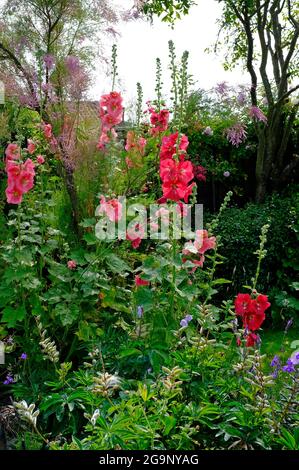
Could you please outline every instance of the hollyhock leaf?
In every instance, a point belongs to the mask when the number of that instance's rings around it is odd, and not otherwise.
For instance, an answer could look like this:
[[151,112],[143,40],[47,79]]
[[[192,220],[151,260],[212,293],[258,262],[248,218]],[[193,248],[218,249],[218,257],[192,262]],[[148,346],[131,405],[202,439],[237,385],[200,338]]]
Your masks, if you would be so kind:
[[91,245],[95,245],[97,243],[97,239],[95,235],[92,233],[85,233],[83,237],[83,238],[89,246]]
[[153,307],[154,303],[154,299],[153,292],[147,287],[140,286],[136,291],[134,295],[136,304],[138,305],[142,305],[144,313],[145,312],[150,311]]
[[2,319],[1,321],[8,324],[6,325],[10,328],[16,327],[15,326],[18,321],[23,321],[26,315],[26,310],[24,306],[20,306],[16,308],[10,307],[6,307],[3,311]]
[[96,223],[96,219],[94,218],[87,218],[89,219],[84,219],[79,225],[83,227],[83,228],[87,228],[94,227]]
[[109,254],[106,258],[106,262],[108,266],[111,270],[113,272],[119,273],[130,272],[131,270],[130,266],[124,261],[120,258],[114,254]]

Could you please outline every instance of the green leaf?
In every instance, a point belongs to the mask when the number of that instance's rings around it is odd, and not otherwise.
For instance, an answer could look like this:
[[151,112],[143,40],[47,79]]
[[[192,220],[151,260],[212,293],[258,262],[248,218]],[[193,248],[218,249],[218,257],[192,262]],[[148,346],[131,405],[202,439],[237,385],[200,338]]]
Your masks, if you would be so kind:
[[112,272],[119,273],[130,272],[131,270],[130,266],[126,263],[120,258],[117,255],[113,254],[109,254],[106,258],[106,262],[108,266],[111,270]]
[[132,356],[137,356],[142,355],[141,351],[135,348],[129,348],[131,349],[126,349],[120,352],[120,353],[119,357],[122,358]]
[[217,279],[213,280],[211,284],[214,285],[218,285],[231,283],[232,281],[222,278]]
[[95,245],[97,243],[97,239],[93,233],[85,233],[83,237],[84,240],[86,241],[87,245]]
[[15,308],[11,307],[7,307],[3,310],[2,321],[2,322],[7,323],[8,328],[11,328],[15,327],[16,323],[19,321],[25,320],[24,319],[26,315],[26,310],[24,306],[23,305]]
[[145,313],[153,308],[154,299],[153,292],[147,287],[141,287],[138,287],[135,293],[135,300],[136,304],[142,306]]

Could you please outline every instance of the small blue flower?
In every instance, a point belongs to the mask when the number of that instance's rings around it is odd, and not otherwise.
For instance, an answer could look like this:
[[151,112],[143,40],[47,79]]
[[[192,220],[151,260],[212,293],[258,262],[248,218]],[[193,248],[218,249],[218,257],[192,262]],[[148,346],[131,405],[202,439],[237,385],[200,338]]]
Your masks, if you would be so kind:
[[185,318],[182,319],[180,323],[181,327],[188,327],[189,322],[192,321],[193,317],[192,315],[186,315]]
[[137,316],[139,319],[143,317],[143,308],[142,306],[138,306],[137,309]]
[[14,379],[11,373],[8,373],[4,382],[3,383],[4,385],[8,385],[14,382]]
[[287,332],[292,325],[293,323],[293,318],[290,318],[287,323],[285,329],[285,333],[287,333]]
[[281,365],[280,360],[278,355],[275,355],[270,365],[272,367],[280,367]]
[[26,353],[22,353],[20,357],[21,360],[26,360],[27,358],[28,357]]
[[283,367],[283,371],[289,373],[295,372],[295,368],[293,363],[291,359],[288,359],[287,364]]

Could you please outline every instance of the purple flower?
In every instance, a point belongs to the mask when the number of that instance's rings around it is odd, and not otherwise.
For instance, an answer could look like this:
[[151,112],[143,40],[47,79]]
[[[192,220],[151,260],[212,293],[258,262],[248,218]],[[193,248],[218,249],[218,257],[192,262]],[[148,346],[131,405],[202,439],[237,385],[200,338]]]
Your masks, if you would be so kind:
[[54,56],[50,54],[46,54],[43,58],[45,64],[48,69],[51,70],[54,66]]
[[230,128],[226,130],[227,138],[228,141],[233,145],[237,147],[246,140],[247,134],[245,125],[241,123],[236,123],[235,125]]
[[228,87],[226,82],[224,81],[225,82],[218,83],[216,87],[216,92],[220,94],[220,95],[224,95],[227,94],[228,90]]
[[272,367],[280,367],[281,365],[280,360],[278,355],[275,355],[270,365]]
[[249,116],[253,119],[266,123],[267,123],[267,118],[260,108],[256,106],[252,106],[249,110]]
[[225,171],[223,174],[224,177],[229,177],[230,176],[230,172],[229,171]]
[[180,325],[182,327],[188,327],[189,322],[192,321],[193,317],[192,315],[186,315],[186,317],[181,320]]
[[65,60],[65,64],[67,68],[69,73],[72,74],[78,73],[78,72],[80,68],[80,61],[78,57],[72,56],[68,56]]
[[287,332],[291,327],[293,323],[293,318],[290,318],[287,323],[285,329],[285,333],[287,333]]
[[203,134],[208,136],[212,136],[213,135],[213,131],[211,127],[209,126],[208,126],[203,130]]
[[3,383],[4,385],[8,385],[14,382],[14,379],[11,373],[8,373],[4,382]]
[[295,372],[295,368],[293,363],[291,359],[288,359],[287,364],[283,367],[283,371],[289,373]]
[[299,363],[299,351],[295,351],[291,356],[290,359],[292,361],[293,365],[298,365]]
[[22,353],[20,357],[21,360],[26,360],[28,356],[27,357],[27,353]]
[[246,101],[246,93],[243,91],[242,91],[238,94],[237,99],[237,101],[240,106],[241,106],[245,105]]
[[142,306],[138,306],[137,309],[137,316],[139,319],[142,318],[143,314],[143,308]]

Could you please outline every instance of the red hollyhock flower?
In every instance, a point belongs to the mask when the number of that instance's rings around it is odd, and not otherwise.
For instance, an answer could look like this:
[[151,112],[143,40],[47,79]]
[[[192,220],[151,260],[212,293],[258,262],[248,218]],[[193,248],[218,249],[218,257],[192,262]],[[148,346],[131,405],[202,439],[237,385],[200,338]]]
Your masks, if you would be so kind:
[[235,301],[235,308],[236,314],[242,316],[247,312],[248,312],[251,304],[252,299],[251,298],[249,294],[241,294],[239,293],[236,298]]
[[[162,144],[160,154],[160,159],[163,160],[168,159],[172,159],[173,155],[177,152],[178,136],[178,132],[175,133],[167,136],[162,137]],[[179,146],[179,150],[185,153],[189,144],[188,137],[183,134],[180,141]],[[184,159],[184,154],[180,154],[180,159]]]
[[256,342],[257,343],[259,336],[254,333],[251,332],[247,337],[246,344],[247,347],[251,347],[255,346]]
[[253,310],[250,311],[245,313],[243,317],[243,324],[245,328],[247,328],[252,331],[255,331],[260,328],[265,319],[265,315],[264,312],[262,312],[258,314]]
[[265,310],[271,306],[270,302],[268,301],[268,297],[269,296],[260,294],[257,298],[252,301],[252,307],[255,313],[260,314],[262,314],[266,311]]
[[140,286],[148,286],[150,283],[151,282],[141,279],[142,278],[138,275],[136,276],[135,277],[135,284],[137,287]]

